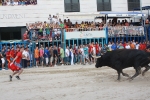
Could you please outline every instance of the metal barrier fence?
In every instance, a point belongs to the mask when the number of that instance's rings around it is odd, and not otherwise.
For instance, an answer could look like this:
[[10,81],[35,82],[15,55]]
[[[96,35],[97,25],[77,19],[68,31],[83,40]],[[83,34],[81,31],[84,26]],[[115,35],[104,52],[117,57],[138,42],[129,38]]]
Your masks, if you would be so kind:
[[[109,42],[110,41],[115,41],[113,42],[122,41],[130,41],[134,40],[140,42],[145,40],[145,36],[146,36],[144,32],[144,28],[141,26],[128,26],[130,27],[122,26],[115,26],[117,27],[100,28],[73,28],[61,29],[61,39],[59,40],[52,40],[54,41],[44,40],[38,41],[38,43],[37,45],[35,41],[32,41],[32,45],[29,45],[30,53],[30,67],[34,66],[35,65],[34,52],[35,47],[38,46],[43,45],[44,47],[48,46],[49,47],[54,45],[58,46],[61,45],[65,50],[66,45],[70,46],[72,45],[73,47],[75,43],[78,47],[78,45],[87,44],[92,42],[96,43],[101,43],[103,45],[107,43],[107,38]],[[73,32],[71,33],[80,32],[89,32],[90,30],[91,34],[93,32],[100,32],[105,31],[107,34],[106,38],[99,37],[98,39],[97,37],[91,38],[78,38],[66,39],[65,33],[68,32]],[[21,45],[28,46],[28,43],[26,42],[21,41],[15,42],[11,42],[5,41],[7,42],[0,42],[0,50],[1,50],[3,46],[10,46],[10,48],[13,44],[16,48],[17,45]],[[150,26],[148,29],[148,38],[150,41]],[[31,32],[30,36],[32,36],[33,30],[31,30]],[[32,40],[32,37],[29,38]],[[102,33],[98,33],[96,34],[100,34]]]
[[[0,52],[5,45],[6,50],[8,49],[6,48],[11,48],[13,45],[15,50],[17,46],[22,47],[20,46],[27,47],[29,48],[30,60],[30,66],[28,67],[32,67],[34,63],[33,62],[34,60],[33,55],[34,57],[33,53],[35,48],[35,43],[33,42],[29,44],[28,42],[23,41],[11,42],[8,41],[4,42],[0,42]],[[6,69],[7,67],[8,62],[7,62],[5,58],[6,63],[5,66]]]

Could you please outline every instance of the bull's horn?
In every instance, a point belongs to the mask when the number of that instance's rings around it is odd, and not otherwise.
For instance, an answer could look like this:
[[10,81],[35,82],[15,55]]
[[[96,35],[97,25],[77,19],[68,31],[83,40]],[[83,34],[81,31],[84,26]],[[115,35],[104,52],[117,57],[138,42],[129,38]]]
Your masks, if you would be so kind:
[[92,55],[93,58],[101,58],[101,56],[94,56]]

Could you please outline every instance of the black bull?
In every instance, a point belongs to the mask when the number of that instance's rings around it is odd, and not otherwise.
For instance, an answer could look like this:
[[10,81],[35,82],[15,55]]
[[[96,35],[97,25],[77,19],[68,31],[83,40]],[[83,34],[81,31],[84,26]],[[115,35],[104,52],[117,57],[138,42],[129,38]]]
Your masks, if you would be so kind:
[[[124,50],[116,50],[108,52],[100,57],[97,57],[97,61],[95,67],[98,68],[103,66],[107,66],[112,68],[116,70],[118,74],[118,80],[120,80],[120,75],[122,72],[122,75],[128,77],[132,80],[140,74],[141,74],[141,68],[144,67],[145,67],[145,69],[142,73],[143,77],[145,73],[145,72],[149,70],[150,68],[148,64],[150,63],[150,58],[149,60],[150,54],[150,53],[144,51],[138,50],[133,50],[135,49],[131,50],[132,49],[128,50],[126,49]],[[123,69],[127,68],[130,67],[134,67],[134,68],[136,72],[131,78],[128,74],[124,73],[123,74]]]

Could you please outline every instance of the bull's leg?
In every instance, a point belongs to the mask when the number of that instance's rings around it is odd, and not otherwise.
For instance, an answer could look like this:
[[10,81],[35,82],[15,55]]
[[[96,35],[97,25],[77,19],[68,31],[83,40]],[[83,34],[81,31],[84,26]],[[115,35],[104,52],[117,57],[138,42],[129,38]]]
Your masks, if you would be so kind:
[[141,74],[141,67],[136,67],[135,71],[136,69],[136,73],[129,79],[132,80],[140,74]]
[[122,73],[121,71],[122,75],[127,77],[130,78],[130,76],[122,71]]
[[116,80],[120,81],[120,75],[121,71],[117,70],[118,75],[118,79]]
[[145,74],[145,72],[147,72],[150,68],[150,66],[148,65],[144,68],[146,69],[142,72],[142,76],[146,75]]

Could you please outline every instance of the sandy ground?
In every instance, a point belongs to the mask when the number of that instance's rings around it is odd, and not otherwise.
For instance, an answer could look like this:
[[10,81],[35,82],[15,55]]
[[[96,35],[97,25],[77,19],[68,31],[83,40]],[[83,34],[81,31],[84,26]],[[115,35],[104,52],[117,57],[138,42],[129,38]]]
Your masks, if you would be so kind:
[[[136,78],[133,81],[129,82],[126,77],[121,76],[121,82],[116,81],[117,77],[117,73],[114,70],[107,67],[100,68],[98,69],[94,68],[94,65],[88,65],[86,66],[78,65],[76,66],[62,66],[50,68],[51,67],[43,68],[37,68],[25,69],[23,74],[21,76],[21,80],[18,80],[14,77],[12,82],[9,82],[9,78],[8,76],[11,72],[10,70],[4,71],[0,71],[0,100],[150,100],[150,71],[146,73],[144,77],[140,75]],[[123,71],[127,73],[131,76],[135,73],[133,68],[129,68]]]

